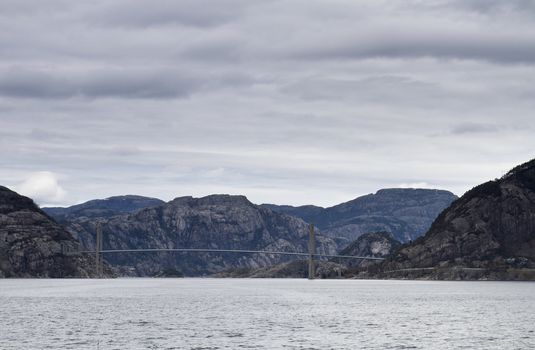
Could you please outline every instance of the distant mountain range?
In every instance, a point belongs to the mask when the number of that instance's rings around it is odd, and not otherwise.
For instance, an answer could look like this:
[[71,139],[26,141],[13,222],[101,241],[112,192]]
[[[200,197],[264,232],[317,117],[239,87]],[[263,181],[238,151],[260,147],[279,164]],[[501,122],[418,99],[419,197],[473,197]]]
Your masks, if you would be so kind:
[[[94,249],[96,225],[99,221],[102,225],[105,249],[174,248],[202,248],[281,251],[292,252],[306,252],[308,241],[308,225],[301,219],[276,212],[249,202],[245,196],[212,195],[203,198],[181,197],[160,205],[139,210],[133,213],[118,213],[112,217],[108,211],[105,216],[70,216],[64,223],[69,231],[88,249]],[[175,270],[189,276],[211,274],[232,268],[255,267],[268,266],[292,259],[287,256],[263,254],[169,253],[119,253],[106,255],[105,259],[123,275],[144,276],[154,276],[165,270],[170,271]],[[317,247],[319,253],[336,254],[337,247],[333,239],[317,234]]]
[[[102,223],[105,249],[170,248],[196,248],[270,250],[293,252],[307,252],[308,222],[312,222],[318,227],[317,244],[319,253],[378,256],[387,257],[385,262],[361,268],[363,264],[340,264],[335,260],[318,262],[318,275],[332,278],[341,273],[355,273],[357,277],[379,278],[482,279],[535,279],[535,159],[513,169],[501,178],[475,187],[460,198],[447,191],[420,189],[386,189],[328,208],[312,206],[293,207],[267,204],[255,205],[242,196],[214,195],[201,198],[180,197],[166,203],[158,199],[131,195],[91,201],[68,208],[38,208],[31,200],[0,186],[0,277],[20,276],[58,277],[89,276],[94,272],[92,256],[64,255],[64,250],[75,249],[78,241],[84,249],[94,249],[96,224]],[[306,273],[306,262],[279,255],[216,253],[117,253],[106,255],[106,259],[119,275],[138,276],[186,275],[191,276],[207,275],[271,277],[300,276]],[[57,224],[51,217],[60,222],[64,227]]]
[[33,201],[12,191],[5,187],[0,186],[0,277],[92,277],[94,272],[94,263],[93,256],[81,255],[67,255],[66,252],[77,250],[78,243],[66,229],[58,224],[35,205]]
[[105,199],[96,199],[80,204],[64,208],[65,207],[47,207],[43,208],[44,212],[53,217],[59,222],[63,222],[72,219],[76,219],[82,217],[92,218],[99,217],[109,217],[120,214],[127,213],[131,213],[144,208],[153,207],[164,204],[165,202],[159,199],[133,195],[127,195],[123,196],[116,196]]
[[496,279],[535,280],[535,159],[511,170],[500,179],[487,182],[470,190],[439,215],[426,235],[401,248],[385,262],[372,271],[372,276],[382,278],[470,279]]
[[[50,215],[65,226],[81,243],[85,249],[94,249],[96,223],[101,221],[104,233],[104,245],[106,249],[172,248],[202,248],[268,250],[282,250],[292,252],[306,252],[308,238],[306,220],[319,224],[318,239],[320,252],[334,253],[345,246],[354,238],[371,231],[384,230],[405,239],[416,238],[426,230],[435,216],[456,197],[449,192],[437,190],[386,189],[328,209],[312,206],[298,207],[267,205],[254,205],[242,196],[214,195],[202,198],[182,197],[167,203],[157,199],[130,195],[92,201],[67,208],[42,208]],[[230,269],[266,267],[286,261],[288,257],[259,255],[243,256],[228,254],[199,253],[195,254],[159,253],[134,254],[118,253],[106,256],[107,261],[118,269],[122,275],[150,276],[165,270],[194,275],[210,274]]]
[[308,222],[314,223],[325,235],[335,238],[345,238],[347,242],[353,241],[361,235],[370,232],[387,232],[392,234],[394,238],[402,242],[407,242],[415,239],[422,235],[428,230],[435,218],[457,198],[453,193],[443,190],[421,189],[383,189],[374,194],[365,195],[344,203],[328,208],[307,205],[298,207],[263,204],[263,206],[278,212],[299,217]]

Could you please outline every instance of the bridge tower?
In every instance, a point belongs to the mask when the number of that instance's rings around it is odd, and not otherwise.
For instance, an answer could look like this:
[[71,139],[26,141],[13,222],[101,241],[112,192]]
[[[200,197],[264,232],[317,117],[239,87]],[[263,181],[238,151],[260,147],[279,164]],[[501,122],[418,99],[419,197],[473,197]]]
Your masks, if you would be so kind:
[[95,272],[96,278],[102,278],[103,271],[102,256],[101,252],[102,250],[102,229],[101,224],[99,221],[96,226],[96,235],[95,254],[96,252],[95,259]]
[[309,280],[313,280],[315,278],[315,274],[314,257],[316,253],[315,241],[315,237],[314,224],[311,223],[309,226],[309,237],[308,248],[309,252],[308,267],[308,278]]

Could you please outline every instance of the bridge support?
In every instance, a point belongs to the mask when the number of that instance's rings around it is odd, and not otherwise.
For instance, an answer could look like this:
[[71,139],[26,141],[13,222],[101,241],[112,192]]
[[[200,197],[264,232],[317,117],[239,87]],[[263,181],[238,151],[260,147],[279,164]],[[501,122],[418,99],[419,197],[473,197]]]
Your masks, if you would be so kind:
[[310,223],[309,228],[309,237],[308,248],[309,252],[308,267],[308,279],[312,281],[315,277],[314,255],[316,254],[315,242],[315,238],[314,225]]
[[98,222],[96,228],[96,235],[95,254],[96,252],[95,259],[95,274],[96,278],[102,278],[103,267],[102,264],[102,253],[101,255],[102,247],[102,230],[100,222]]

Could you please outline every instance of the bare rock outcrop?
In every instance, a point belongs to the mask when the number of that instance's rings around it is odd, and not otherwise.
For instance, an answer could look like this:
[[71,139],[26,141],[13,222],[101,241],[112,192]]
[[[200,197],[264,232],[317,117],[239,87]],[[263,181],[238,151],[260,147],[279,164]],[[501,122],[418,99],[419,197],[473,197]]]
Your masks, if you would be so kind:
[[[397,241],[389,232],[373,232],[362,235],[358,238],[339,253],[340,255],[355,256],[361,256],[379,258],[385,258],[389,256],[397,250],[401,246],[401,242]],[[343,262],[349,267],[364,267],[378,263],[382,260],[371,260],[349,259]]]
[[77,250],[78,243],[68,231],[58,224],[35,205],[33,201],[12,191],[5,187],[0,186],[0,277],[51,277],[55,278],[70,277],[91,277],[94,272],[94,262],[91,256],[76,254],[66,254]]
[[402,247],[396,254],[379,266],[373,274],[375,277],[390,278],[473,279],[500,279],[531,280],[535,278],[535,159],[515,168],[499,179],[482,184],[472,189],[456,201],[437,218],[426,235],[412,243]]

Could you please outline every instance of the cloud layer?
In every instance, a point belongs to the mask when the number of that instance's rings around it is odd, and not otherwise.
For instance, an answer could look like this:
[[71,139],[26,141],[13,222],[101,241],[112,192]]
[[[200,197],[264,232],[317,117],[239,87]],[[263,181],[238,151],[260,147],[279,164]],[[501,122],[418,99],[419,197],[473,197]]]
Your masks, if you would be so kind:
[[534,157],[533,112],[535,105],[535,7],[530,1],[468,0],[435,1],[401,0],[349,1],[281,0],[155,1],[149,6],[142,0],[79,2],[59,0],[43,2],[6,0],[0,12],[0,183],[15,187],[34,175],[61,174],[61,186],[48,181],[47,190],[34,192],[40,202],[69,204],[87,199],[127,193],[143,194],[168,199],[182,195],[201,195],[224,192],[245,194],[256,202],[329,205],[383,188],[420,184],[452,190],[458,194],[483,181],[497,177],[516,164]]
[[14,188],[21,194],[29,197],[33,199],[38,203],[46,205],[52,205],[61,203],[65,200],[66,194],[65,190],[59,185],[57,175],[50,172],[43,171],[32,173],[20,184]]

